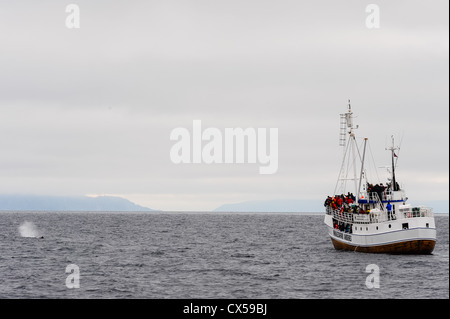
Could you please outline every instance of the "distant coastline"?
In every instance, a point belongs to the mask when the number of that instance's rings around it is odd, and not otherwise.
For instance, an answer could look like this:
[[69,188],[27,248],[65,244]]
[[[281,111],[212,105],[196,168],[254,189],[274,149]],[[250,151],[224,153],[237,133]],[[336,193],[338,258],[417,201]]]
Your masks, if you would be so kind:
[[236,203],[225,204],[220,206],[213,211],[217,212],[298,212],[319,213],[323,211],[322,201],[312,200],[306,200],[284,199],[277,199],[275,200],[261,200],[247,201]]
[[100,196],[96,197],[80,196],[54,196],[32,195],[0,195],[0,211],[153,211],[153,209],[138,205],[126,199],[112,196]]
[[[124,198],[113,196],[99,196],[95,197],[85,196],[55,196],[33,195],[3,195],[0,195],[0,211],[90,211],[97,212],[101,211],[118,212],[166,212],[170,213],[170,211],[158,210],[136,204]],[[277,199],[275,200],[261,200],[245,201],[237,203],[227,203],[208,211],[197,211],[200,213],[212,213],[216,212],[225,213],[293,213],[316,214],[324,213],[323,203],[318,200]],[[449,201],[445,200],[437,201],[411,202],[412,205],[422,205],[433,208],[435,214],[449,214]],[[194,211],[185,211],[188,212],[196,212]]]

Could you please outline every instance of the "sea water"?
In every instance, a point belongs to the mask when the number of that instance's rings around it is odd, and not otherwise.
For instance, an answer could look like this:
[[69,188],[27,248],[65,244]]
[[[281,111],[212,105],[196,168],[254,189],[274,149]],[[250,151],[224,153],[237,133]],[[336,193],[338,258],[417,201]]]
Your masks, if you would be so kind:
[[[433,255],[392,255],[337,251],[333,247],[323,223],[323,215],[292,213],[169,213],[147,212],[138,213],[78,212],[0,212],[0,298],[204,298],[266,298],[270,299],[387,298],[449,298],[449,215],[436,216],[437,242]],[[366,285],[374,265],[379,271],[379,288]],[[69,285],[76,274],[79,286]]]

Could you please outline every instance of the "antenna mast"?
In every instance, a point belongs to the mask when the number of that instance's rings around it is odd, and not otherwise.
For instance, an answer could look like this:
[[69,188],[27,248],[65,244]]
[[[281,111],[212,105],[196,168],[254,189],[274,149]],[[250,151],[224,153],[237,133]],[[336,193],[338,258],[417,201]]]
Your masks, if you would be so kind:
[[[340,114],[340,146],[343,146],[343,159],[340,170],[338,180],[336,184],[335,191],[336,195],[340,181],[344,187],[346,182],[346,181],[349,180],[355,181],[354,182],[355,193],[359,193],[358,188],[358,180],[355,163],[356,156],[360,154],[357,148],[354,130],[358,128],[358,125],[354,126],[353,123],[353,113],[351,108],[350,99],[348,101],[348,110],[346,113]],[[353,166],[353,178],[349,177],[349,172],[350,166]],[[346,142],[346,137],[348,133],[349,137],[349,143]]]
[[395,150],[397,150],[400,148],[396,147],[395,146],[394,141],[394,137],[393,135],[391,136],[392,142],[392,146],[388,148],[385,149],[391,151],[392,169],[392,189],[395,191],[399,191],[399,189],[398,185],[396,181],[395,174],[395,169],[394,158],[398,156],[395,154]]

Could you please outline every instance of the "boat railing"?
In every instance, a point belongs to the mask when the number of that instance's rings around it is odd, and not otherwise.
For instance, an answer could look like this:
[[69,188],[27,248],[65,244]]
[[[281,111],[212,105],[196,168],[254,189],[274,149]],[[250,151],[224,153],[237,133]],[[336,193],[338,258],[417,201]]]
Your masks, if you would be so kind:
[[374,210],[369,213],[370,217],[371,223],[379,223],[388,221],[393,220],[397,219],[396,218],[395,214],[391,212],[389,212],[378,210]]
[[433,209],[421,206],[419,207],[412,207],[408,206],[399,208],[397,212],[388,212],[375,209],[368,213],[356,213],[346,212],[341,209],[333,209],[330,207],[326,207],[327,214],[332,215],[334,219],[345,223],[366,224],[377,223],[400,219],[414,218],[419,217],[433,217]]
[[397,214],[399,219],[405,219],[419,217],[433,217],[433,212],[432,208],[422,206],[418,206],[414,207],[405,205],[405,207],[400,207]]
[[389,189],[385,189],[383,193],[379,193],[381,194],[381,201],[388,201],[406,200],[407,198],[405,193],[403,190],[393,191],[392,189],[388,188]]
[[381,201],[392,201],[396,199],[395,197],[396,197],[395,193],[392,189],[388,188],[390,189],[385,189],[383,193],[381,193]]
[[340,220],[346,223],[352,223],[354,222],[353,217],[354,217],[352,213],[344,212],[338,211],[340,212],[335,212],[335,218]]

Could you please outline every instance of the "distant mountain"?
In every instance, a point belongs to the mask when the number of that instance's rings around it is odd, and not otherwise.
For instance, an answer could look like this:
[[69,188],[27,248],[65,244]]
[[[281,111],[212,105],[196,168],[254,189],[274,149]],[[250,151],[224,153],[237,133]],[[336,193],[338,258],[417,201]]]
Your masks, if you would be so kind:
[[225,204],[215,209],[214,211],[221,212],[300,212],[311,213],[322,212],[324,211],[323,202],[318,200],[300,200],[290,199],[285,200],[280,199],[276,200],[264,200],[246,201],[238,203],[229,204]]
[[44,211],[152,211],[152,209],[135,204],[128,200],[120,197],[106,196],[92,197],[82,196],[74,197],[52,196],[24,195],[0,195],[0,210],[21,210]]

